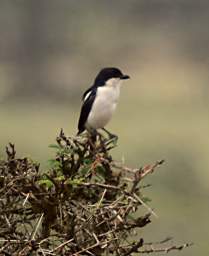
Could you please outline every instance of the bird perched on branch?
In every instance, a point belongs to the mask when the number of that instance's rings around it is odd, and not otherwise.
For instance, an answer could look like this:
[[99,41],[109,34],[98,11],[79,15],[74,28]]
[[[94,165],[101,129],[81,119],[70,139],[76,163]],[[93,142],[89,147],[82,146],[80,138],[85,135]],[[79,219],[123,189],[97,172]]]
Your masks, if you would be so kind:
[[114,136],[104,128],[111,118],[116,108],[116,107],[120,93],[120,88],[123,80],[131,78],[127,75],[124,75],[118,68],[112,67],[107,67],[109,68],[104,68],[98,73],[92,86],[84,92],[82,100],[83,100],[78,126],[78,131],[77,136],[85,130],[89,131],[91,134],[95,134],[96,130],[101,128],[107,132],[110,137]]

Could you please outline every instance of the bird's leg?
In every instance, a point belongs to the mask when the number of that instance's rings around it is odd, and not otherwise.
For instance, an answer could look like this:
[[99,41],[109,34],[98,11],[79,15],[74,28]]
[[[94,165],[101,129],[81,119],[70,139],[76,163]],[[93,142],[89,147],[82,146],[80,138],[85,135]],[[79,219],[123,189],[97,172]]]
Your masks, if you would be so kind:
[[111,139],[116,139],[117,141],[118,137],[118,136],[109,132],[107,129],[103,128],[101,129],[106,132],[108,135],[110,140]]
[[108,134],[109,138],[109,142],[117,142],[118,138],[118,136],[109,132],[107,129],[103,128],[101,129],[106,132]]
[[96,143],[98,133],[96,129],[91,129],[90,133],[91,135],[91,139],[94,144]]
[[106,152],[106,138],[103,136],[105,135],[103,135],[99,132],[97,131],[98,138],[100,147],[102,151],[102,152]]
[[94,152],[96,148],[97,133],[97,131],[93,129],[89,130],[88,128],[87,132],[88,130],[88,140],[90,145],[90,149]]
[[106,145],[106,141],[101,133],[99,133],[96,129],[92,129],[90,130],[89,131],[89,142],[91,151],[95,153],[96,150],[97,152],[97,139],[99,143],[98,146],[99,144],[99,146],[102,150],[102,152],[106,151],[105,147]]

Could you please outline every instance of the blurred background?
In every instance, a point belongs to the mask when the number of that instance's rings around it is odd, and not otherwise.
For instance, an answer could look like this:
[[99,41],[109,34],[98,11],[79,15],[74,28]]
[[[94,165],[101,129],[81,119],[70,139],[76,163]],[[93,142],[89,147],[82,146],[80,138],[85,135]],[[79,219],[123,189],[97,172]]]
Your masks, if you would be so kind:
[[154,162],[159,159],[166,159],[166,164],[145,181],[153,184],[153,188],[143,192],[152,199],[151,205],[160,217],[147,227],[147,232],[138,234],[149,241],[161,240],[170,235],[178,242],[195,242],[194,246],[181,252],[172,252],[171,255],[208,255],[209,251],[209,130],[209,29],[209,2],[202,0],[133,0],[126,1],[68,0],[1,0],[0,5],[0,156],[4,157],[4,147],[9,142],[15,142],[19,156],[29,156],[42,164],[42,169],[47,168],[47,160],[53,156],[53,151],[47,146],[54,141],[56,136],[62,126],[68,135],[76,134],[82,94],[92,83],[95,76],[102,67],[111,66],[118,67],[131,76],[131,80],[124,83],[118,108],[112,121],[107,128],[119,136],[119,143],[113,154],[117,160],[125,159],[126,164],[135,167]]

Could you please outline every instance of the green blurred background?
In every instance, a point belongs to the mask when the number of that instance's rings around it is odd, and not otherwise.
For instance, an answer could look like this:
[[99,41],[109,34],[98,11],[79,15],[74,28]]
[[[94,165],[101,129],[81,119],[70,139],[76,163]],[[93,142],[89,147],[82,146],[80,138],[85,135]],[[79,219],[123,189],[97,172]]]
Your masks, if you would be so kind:
[[169,255],[208,255],[209,251],[209,140],[209,85],[209,32],[208,28],[209,18],[209,2],[202,0],[131,0],[127,1],[65,0],[0,0],[0,156],[4,156],[4,147],[10,141],[15,143],[19,156],[29,156],[41,163],[44,170],[47,165],[47,160],[54,154],[47,146],[53,142],[61,127],[70,135],[75,135],[81,102],[80,98],[85,89],[90,86],[97,72],[104,66],[117,66],[132,77],[122,88],[121,97],[117,111],[112,121],[107,128],[119,136],[119,145],[114,151],[115,158],[119,160],[124,159],[126,164],[134,167],[154,162],[158,159],[166,159],[166,164],[145,181],[154,185],[144,193],[154,200],[150,203],[160,217],[147,227],[147,231],[139,234],[149,241],[161,240],[168,236],[174,237],[177,242],[195,242],[194,246],[181,252],[173,252]]

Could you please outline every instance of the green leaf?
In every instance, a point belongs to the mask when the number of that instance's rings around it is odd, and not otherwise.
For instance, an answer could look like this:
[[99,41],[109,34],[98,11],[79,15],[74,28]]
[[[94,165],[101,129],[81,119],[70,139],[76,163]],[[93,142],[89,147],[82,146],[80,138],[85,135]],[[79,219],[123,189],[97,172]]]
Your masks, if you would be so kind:
[[69,184],[73,186],[73,187],[77,187],[77,185],[80,185],[83,181],[85,179],[81,178],[76,178],[74,179],[68,179],[66,183],[67,184]]
[[39,180],[38,183],[40,185],[44,185],[49,189],[53,187],[54,186],[53,182],[47,179],[42,179],[44,180]]
[[88,158],[87,158],[83,160],[83,164],[84,164],[80,170],[81,175],[84,176],[88,173],[91,167],[91,165],[93,162],[93,160]]
[[56,153],[60,156],[63,156],[68,155],[74,153],[73,151],[74,150],[68,147],[64,147],[66,148],[60,148],[60,150]]
[[96,174],[101,176],[103,179],[105,177],[105,173],[106,171],[104,167],[100,165],[96,167]]
[[57,177],[56,176],[55,180],[61,181],[65,180],[65,176],[63,175],[61,175]]
[[83,162],[85,165],[89,165],[93,163],[93,161],[94,160],[90,159],[87,158],[83,160]]
[[48,160],[49,167],[52,169],[58,170],[62,168],[60,167],[62,167],[60,162],[58,160],[54,159],[49,159],[51,160]]
[[84,167],[80,169],[80,172],[82,176],[84,176],[89,172],[90,168],[90,166],[84,166]]

